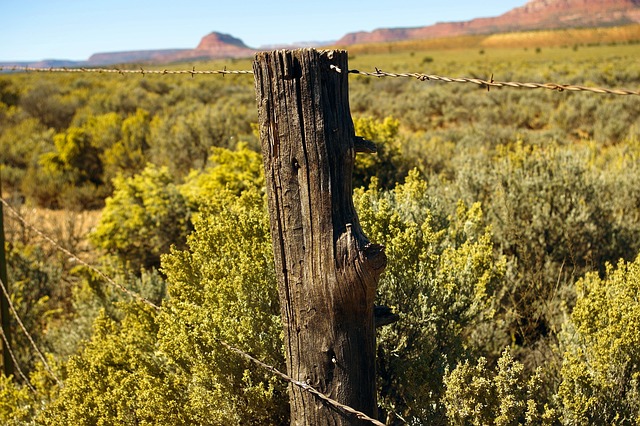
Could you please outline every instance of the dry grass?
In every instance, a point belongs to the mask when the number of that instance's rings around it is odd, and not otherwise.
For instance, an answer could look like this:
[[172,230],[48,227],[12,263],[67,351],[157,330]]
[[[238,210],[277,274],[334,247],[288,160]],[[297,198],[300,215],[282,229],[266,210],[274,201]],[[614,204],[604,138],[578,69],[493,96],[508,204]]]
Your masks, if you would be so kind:
[[[23,205],[14,207],[27,223],[38,229],[70,251],[83,258],[93,258],[95,254],[88,241],[88,235],[97,224],[100,218],[101,212],[96,210],[76,212],[77,211],[52,210],[35,207],[27,207]],[[4,228],[7,242],[16,244],[40,246],[48,252],[55,250],[51,245],[43,239],[35,232],[15,217],[12,212],[4,209]]]
[[585,29],[574,29],[547,31],[532,31],[513,33],[497,34],[489,36],[480,42],[480,46],[494,48],[523,48],[575,46],[586,45],[634,42],[640,40],[640,25],[633,25],[620,27]]

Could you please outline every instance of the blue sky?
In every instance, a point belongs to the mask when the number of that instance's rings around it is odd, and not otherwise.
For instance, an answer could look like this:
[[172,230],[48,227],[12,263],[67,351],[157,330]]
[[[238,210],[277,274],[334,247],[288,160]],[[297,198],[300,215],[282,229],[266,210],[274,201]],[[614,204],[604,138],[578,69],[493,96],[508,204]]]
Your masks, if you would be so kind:
[[407,27],[428,25],[442,21],[460,21],[480,17],[497,16],[515,7],[525,4],[527,0],[459,0],[448,2],[424,0],[371,0],[355,2],[343,0],[305,1],[263,0],[257,1],[227,0],[223,1],[209,0],[127,0],[0,0],[0,62],[51,59],[86,60],[92,53],[103,52],[173,48],[194,48],[203,36],[213,31],[228,33],[243,40],[248,46],[257,47],[272,44],[286,44],[302,41],[325,41],[338,39],[349,32],[387,27]]

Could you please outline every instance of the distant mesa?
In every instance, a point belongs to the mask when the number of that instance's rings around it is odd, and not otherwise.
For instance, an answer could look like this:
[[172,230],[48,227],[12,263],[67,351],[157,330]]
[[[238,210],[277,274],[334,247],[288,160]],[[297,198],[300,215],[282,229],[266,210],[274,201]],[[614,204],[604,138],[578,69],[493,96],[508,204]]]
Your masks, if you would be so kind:
[[250,57],[254,54],[256,50],[249,47],[240,39],[227,34],[216,32],[212,32],[202,38],[198,46],[194,49],[184,51],[166,58],[165,61],[176,61],[190,59],[213,59],[236,58]]
[[146,62],[165,63],[193,59],[215,59],[249,57],[254,54],[255,50],[248,47],[241,40],[230,35],[216,32],[212,32],[201,39],[201,41],[195,49],[173,49],[119,52],[101,53],[92,55],[87,62],[87,65],[106,65],[119,63]]
[[231,35],[217,32],[212,32],[201,39],[201,40],[196,49],[197,50],[216,51],[220,49],[227,49],[234,46],[237,49],[251,50],[242,40]]
[[523,6],[515,8],[497,17],[479,18],[462,22],[446,22],[424,27],[410,28],[393,28],[379,29],[369,32],[359,32],[349,33],[335,43],[339,46],[346,46],[355,44],[389,42],[414,39],[423,39],[469,35],[487,34],[516,31],[571,28],[580,27],[597,27],[640,23],[640,0],[530,0]]
[[163,62],[168,57],[179,55],[184,52],[188,52],[188,49],[166,49],[164,50],[151,50],[135,51],[115,52],[97,53],[92,55],[85,64],[91,66],[100,66],[120,63],[143,62]]

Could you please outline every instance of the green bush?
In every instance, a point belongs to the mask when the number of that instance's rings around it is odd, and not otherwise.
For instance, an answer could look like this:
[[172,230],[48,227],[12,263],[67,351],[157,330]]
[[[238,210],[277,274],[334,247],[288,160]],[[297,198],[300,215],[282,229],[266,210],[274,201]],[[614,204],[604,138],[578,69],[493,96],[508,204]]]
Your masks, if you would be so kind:
[[34,87],[30,87],[25,94],[20,97],[20,105],[23,110],[32,117],[38,119],[44,126],[53,128],[57,131],[63,131],[70,125],[79,103],[79,99],[69,96],[57,85],[50,81],[37,83]]
[[175,251],[163,258],[163,269],[169,281],[169,300],[161,316],[162,324],[159,336],[160,344],[184,384],[184,393],[194,424],[225,424],[230,421],[235,424],[284,424],[288,416],[286,386],[275,376],[228,351],[216,339],[221,339],[250,353],[268,364],[284,370],[279,304],[264,197],[256,189],[249,189],[239,197],[221,189],[217,197],[212,196],[207,204],[196,217],[194,233],[189,238],[189,250]]
[[620,261],[615,268],[608,264],[606,275],[602,277],[595,273],[589,273],[577,283],[577,302],[563,336],[564,358],[562,369],[562,382],[558,394],[562,404],[565,424],[599,424],[622,425],[637,424],[640,417],[640,349],[638,343],[640,339],[640,302],[637,297],[640,292],[640,256],[633,262]]
[[445,409],[440,399],[444,389],[442,379],[444,372],[474,348],[473,330],[492,317],[493,294],[504,271],[504,262],[498,257],[494,256],[490,233],[484,223],[483,213],[478,204],[467,207],[460,202],[454,215],[448,217],[436,199],[429,196],[426,184],[414,170],[409,175],[405,183],[387,192],[377,187],[375,178],[367,190],[356,190],[355,203],[364,231],[372,241],[383,244],[389,261],[378,287],[377,302],[390,307],[401,316],[399,322],[378,332],[378,364],[379,402],[387,413],[389,419],[399,416],[420,423],[443,422]]
[[393,188],[396,184],[401,182],[408,170],[407,164],[401,156],[398,138],[399,121],[387,116],[384,120],[379,121],[369,117],[354,119],[355,135],[375,143],[378,152],[371,154],[357,154],[353,174],[353,187],[367,186],[373,176],[377,177],[379,185],[386,189]]
[[556,425],[558,418],[557,412],[546,403],[540,393],[542,379],[537,372],[528,379],[524,371],[524,366],[513,358],[507,347],[498,360],[495,373],[488,368],[486,359],[481,357],[474,366],[468,360],[460,364],[452,371],[447,373],[445,377],[446,392],[443,398],[449,425],[455,426],[472,425],[494,425],[498,426],[519,425]]
[[605,187],[599,171],[590,164],[588,148],[567,150],[555,145],[539,147],[519,142],[497,148],[490,164],[485,163],[487,154],[471,161],[458,171],[457,182],[461,193],[454,192],[452,196],[459,196],[464,199],[481,201],[493,230],[493,239],[499,252],[507,256],[509,265],[503,286],[498,291],[500,309],[498,313],[502,326],[494,337],[500,342],[498,347],[515,344],[524,351],[514,348],[514,353],[526,358],[525,365],[529,372],[540,364],[550,368],[561,360],[554,353],[558,333],[574,301],[574,282],[586,272],[595,269],[603,269],[605,262],[629,255],[627,231],[616,218],[607,193],[617,189]]
[[117,257],[128,269],[138,272],[142,269],[159,268],[161,254],[168,253],[171,246],[184,247],[186,236],[190,228],[190,213],[185,200],[166,168],[159,168],[149,165],[138,175],[129,178],[119,177],[114,180],[114,194],[108,198],[99,224],[91,236],[93,243],[102,250]]
[[239,196],[224,188],[211,188],[194,221],[194,232],[188,237],[188,248],[181,251],[176,249],[163,257],[162,268],[167,277],[169,296],[159,313],[142,304],[119,302],[122,314],[114,316],[103,314],[96,320],[91,341],[67,363],[65,385],[60,394],[40,418],[48,424],[198,424],[207,425],[240,424],[284,424],[288,417],[286,386],[266,370],[259,369],[221,346],[217,339],[222,339],[281,369],[284,365],[278,300],[264,196],[259,191],[250,187]]

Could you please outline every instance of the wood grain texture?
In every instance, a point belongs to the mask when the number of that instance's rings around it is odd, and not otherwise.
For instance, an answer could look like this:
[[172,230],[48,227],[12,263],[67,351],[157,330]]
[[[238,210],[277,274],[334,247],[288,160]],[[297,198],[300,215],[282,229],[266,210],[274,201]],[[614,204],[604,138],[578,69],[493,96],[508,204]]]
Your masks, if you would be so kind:
[[[275,263],[278,280],[288,373],[295,379],[305,382],[338,401],[372,416],[376,415],[375,370],[375,334],[373,308],[376,285],[387,261],[382,246],[370,243],[361,230],[353,203],[351,178],[355,156],[353,123],[349,112],[347,75],[330,68],[332,64],[343,70],[348,69],[346,51],[303,50],[263,52],[256,54],[254,69],[262,151],[265,170]],[[290,388],[291,424],[300,425],[348,425],[360,423],[296,388]]]

